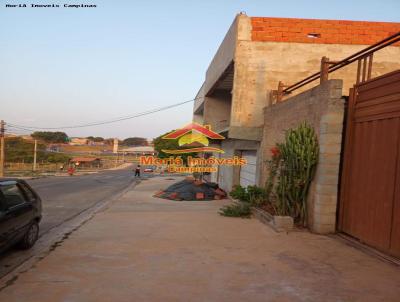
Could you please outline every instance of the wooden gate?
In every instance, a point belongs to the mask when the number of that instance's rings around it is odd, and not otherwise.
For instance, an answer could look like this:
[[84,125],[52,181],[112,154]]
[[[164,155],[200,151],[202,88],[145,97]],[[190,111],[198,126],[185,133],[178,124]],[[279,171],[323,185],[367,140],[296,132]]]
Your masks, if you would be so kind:
[[339,216],[339,230],[352,236],[367,244],[384,252],[400,258],[400,70],[379,77],[356,85],[350,91],[343,162]]

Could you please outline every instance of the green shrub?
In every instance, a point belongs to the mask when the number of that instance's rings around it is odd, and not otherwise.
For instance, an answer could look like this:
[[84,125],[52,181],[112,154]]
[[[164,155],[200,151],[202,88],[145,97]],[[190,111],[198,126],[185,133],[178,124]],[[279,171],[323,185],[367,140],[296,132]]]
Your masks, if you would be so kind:
[[230,193],[230,195],[234,198],[244,202],[249,202],[250,204],[255,206],[260,205],[265,202],[266,193],[265,189],[262,188],[257,186],[248,186],[245,188],[239,185],[236,185]]
[[61,153],[48,153],[44,156],[44,160],[50,163],[68,163],[71,157],[65,154]]
[[249,203],[241,202],[240,202],[233,204],[224,206],[220,209],[219,213],[221,216],[232,217],[236,217],[249,218],[251,215],[251,207]]
[[266,202],[266,190],[263,188],[256,186],[248,186],[246,189],[248,197],[248,201],[251,205],[255,206],[259,206]]
[[237,199],[243,201],[249,201],[249,196],[245,188],[239,185],[235,185],[230,193],[231,196],[235,199]]

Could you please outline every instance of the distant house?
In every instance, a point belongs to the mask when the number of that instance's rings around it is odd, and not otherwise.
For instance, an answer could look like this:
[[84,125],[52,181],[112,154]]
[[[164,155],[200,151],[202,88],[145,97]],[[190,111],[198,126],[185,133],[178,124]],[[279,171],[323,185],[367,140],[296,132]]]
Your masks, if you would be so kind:
[[87,138],[83,138],[73,137],[75,138],[70,138],[69,144],[72,145],[87,145],[89,141]]
[[104,146],[105,144],[105,142],[104,141],[96,142],[92,140],[88,140],[88,143],[86,143],[90,146]]
[[152,146],[138,146],[136,147],[132,147],[119,150],[119,153],[134,155],[138,156],[141,155],[155,155],[156,153],[156,152]]
[[76,167],[85,168],[90,168],[99,167],[103,164],[102,163],[100,158],[81,157],[80,157],[75,157],[71,159],[70,158],[70,163],[76,166]]
[[22,138],[23,140],[27,140],[31,141],[35,140],[29,135],[22,135],[10,133],[6,133],[5,136],[7,138]]
[[60,148],[59,144],[48,144],[46,150],[46,151],[51,152],[60,152]]

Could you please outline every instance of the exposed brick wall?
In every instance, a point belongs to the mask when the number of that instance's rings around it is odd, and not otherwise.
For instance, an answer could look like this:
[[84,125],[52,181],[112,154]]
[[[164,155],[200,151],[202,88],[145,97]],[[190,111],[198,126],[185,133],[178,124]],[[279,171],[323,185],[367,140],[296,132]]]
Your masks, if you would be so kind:
[[[306,19],[282,18],[256,17],[251,17],[252,29],[252,41],[259,41],[293,42],[306,43],[337,44],[351,44],[366,45],[373,44],[395,33],[400,31],[400,23],[384,22],[352,21],[328,20]],[[311,33],[320,34],[319,38],[311,38],[307,36]],[[400,46],[398,42],[396,46]]]

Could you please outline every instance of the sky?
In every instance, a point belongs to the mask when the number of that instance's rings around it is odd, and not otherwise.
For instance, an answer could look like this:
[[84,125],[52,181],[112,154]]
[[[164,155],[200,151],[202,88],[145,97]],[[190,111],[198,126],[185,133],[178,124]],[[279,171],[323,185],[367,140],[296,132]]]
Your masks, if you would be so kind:
[[[82,0],[76,1],[38,0],[30,2],[7,0],[0,0],[0,118],[9,123],[33,127],[60,127],[100,121],[138,113],[193,99],[204,80],[206,70],[236,14],[242,11],[251,16],[287,17],[400,22],[400,0],[351,0],[319,1],[297,0],[273,1],[265,0],[243,1],[231,0],[165,1]],[[173,129],[181,127],[191,121],[193,104],[189,103],[178,107],[153,114],[117,123],[92,127],[60,130],[71,136],[94,136],[126,138],[136,136],[153,138]],[[94,4],[97,8],[6,8],[5,4],[24,4]]]

